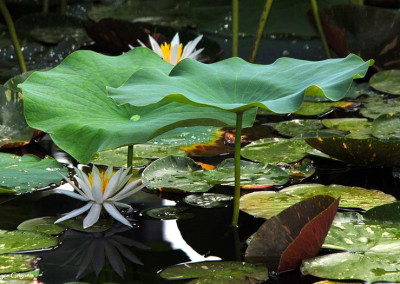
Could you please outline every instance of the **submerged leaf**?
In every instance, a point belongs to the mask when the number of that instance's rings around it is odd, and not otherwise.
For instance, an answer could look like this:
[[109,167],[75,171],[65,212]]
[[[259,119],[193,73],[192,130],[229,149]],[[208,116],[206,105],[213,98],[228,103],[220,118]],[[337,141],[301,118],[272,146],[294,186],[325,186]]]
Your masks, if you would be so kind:
[[171,220],[188,219],[193,217],[193,213],[189,212],[187,207],[175,206],[164,206],[162,207],[145,209],[141,213],[155,219],[167,220]]
[[195,194],[189,195],[184,198],[183,197],[183,202],[193,206],[198,206],[204,208],[213,208],[227,206],[228,202],[233,200],[233,197],[228,195],[211,193],[204,193],[200,195]]

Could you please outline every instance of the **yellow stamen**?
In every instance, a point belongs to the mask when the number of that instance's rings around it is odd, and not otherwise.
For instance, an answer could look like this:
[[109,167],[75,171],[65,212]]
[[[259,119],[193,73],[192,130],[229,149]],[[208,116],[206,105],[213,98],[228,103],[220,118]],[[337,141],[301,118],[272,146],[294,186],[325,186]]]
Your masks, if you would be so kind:
[[163,56],[164,60],[170,63],[170,57],[171,49],[171,45],[165,42],[166,43],[164,43],[160,46]]
[[[105,172],[101,172],[100,175],[101,182],[102,186],[102,192],[104,195],[105,189],[106,189],[109,182],[113,174],[109,175],[110,176],[105,176]],[[91,173],[89,173],[88,178],[89,178],[89,182],[92,188],[93,184],[93,174]]]

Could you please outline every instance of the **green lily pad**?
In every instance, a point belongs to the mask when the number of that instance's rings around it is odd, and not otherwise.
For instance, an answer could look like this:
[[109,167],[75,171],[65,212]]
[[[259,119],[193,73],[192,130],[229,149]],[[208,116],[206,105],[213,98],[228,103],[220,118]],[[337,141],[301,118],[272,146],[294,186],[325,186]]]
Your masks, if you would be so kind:
[[379,281],[400,282],[400,263],[398,255],[391,255],[372,253],[359,254],[355,253],[344,252],[342,253],[338,253],[330,254],[310,259],[303,261],[301,268],[302,275],[311,275],[322,278],[327,278],[341,280],[363,280],[369,283]]
[[145,158],[149,159],[162,158],[173,155],[176,156],[183,156],[183,157],[187,155],[185,151],[174,146],[167,145],[147,144],[137,144],[133,146],[134,150],[133,153],[134,157],[139,158]]
[[273,125],[273,128],[283,135],[292,137],[297,136],[323,128],[323,126],[320,120],[311,120],[293,119],[295,120],[279,122]]
[[[336,108],[345,108],[350,106],[354,104],[353,102],[342,101],[334,102],[314,102],[304,101],[301,105],[294,113],[299,115],[308,116],[315,116],[324,114],[329,112]],[[258,110],[258,114],[273,114],[273,112],[269,110],[259,108],[261,109]],[[311,96],[306,96],[305,99],[309,97]]]
[[10,231],[0,230],[0,254],[10,253],[13,252],[30,251],[48,249],[58,245],[58,239],[49,235],[35,232],[25,231]]
[[266,163],[287,163],[296,162],[300,160],[306,156],[308,151],[312,149],[304,140],[300,139],[267,138],[257,140],[246,146],[241,150],[241,155],[246,158],[254,161]]
[[[122,147],[110,150],[106,150],[99,152],[95,153],[92,158],[91,163],[99,165],[118,167],[127,167],[127,155],[128,147]],[[148,165],[151,160],[134,157],[132,159],[132,167],[139,167]]]
[[207,278],[212,277],[216,282],[211,283],[232,283],[223,281],[239,279],[248,278],[260,281],[266,281],[268,278],[268,268],[261,266],[256,266],[250,263],[227,261],[222,261],[220,262],[203,262],[183,264],[166,268],[159,274],[162,278],[171,280],[176,279],[203,278]]
[[[30,126],[50,133],[53,140],[58,146],[82,163],[88,163],[95,152],[144,142],[164,132],[176,127],[202,124],[224,126],[236,124],[234,115],[213,108],[205,109],[178,103],[161,102],[153,106],[142,107],[126,106],[119,106],[112,100],[106,96],[106,86],[118,87],[124,82],[136,71],[144,66],[149,67],[162,73],[168,73],[173,66],[163,60],[151,50],[140,47],[116,57],[107,56],[88,51],[79,51],[72,54],[54,69],[44,72],[34,72],[24,83],[19,85],[24,95],[25,116]],[[254,121],[255,111],[244,114],[244,125],[251,125]]]
[[[254,107],[267,108],[278,113],[290,113],[299,108],[305,94],[312,94],[326,97],[336,100],[344,96],[350,87],[354,78],[363,77],[372,61],[365,62],[353,54],[344,59],[332,59],[321,61],[306,61],[288,58],[281,58],[271,65],[258,65],[249,63],[239,58],[232,58],[211,64],[204,64],[195,60],[187,59],[180,62],[172,69],[168,76],[164,73],[153,68],[144,68],[135,73],[119,88],[108,87],[108,94],[119,104],[129,104],[139,106],[143,106],[167,100],[203,106],[209,106],[234,112],[244,111]],[[331,80],[333,75],[336,80]]]
[[5,255],[0,255],[0,280],[3,280],[3,274],[12,273],[17,273],[30,271],[34,270],[33,263],[37,258],[36,256],[19,254],[7,254]]
[[400,140],[400,114],[385,114],[387,115],[382,115],[373,121],[371,131],[372,131],[372,135],[381,140],[381,141],[394,140]]
[[381,92],[388,93],[395,95],[400,95],[400,70],[385,70],[387,71],[382,71],[377,73],[372,76],[369,82],[372,87],[377,90]]
[[27,193],[47,186],[54,183],[59,184],[62,179],[60,173],[66,175],[68,174],[68,170],[60,165],[57,161],[52,158],[48,157],[41,159],[33,155],[27,155],[21,156],[5,153],[0,153],[0,158],[1,162],[0,169],[0,175],[1,179],[0,186],[0,193],[10,193],[14,194]]
[[364,107],[360,110],[360,114],[364,116],[365,117],[375,119],[381,115],[384,114],[391,114],[395,113],[400,112],[400,98],[396,98],[386,99],[382,96],[373,96],[368,98],[367,98],[363,101],[366,103]]
[[[144,170],[142,177],[143,183],[145,183],[147,188],[155,190],[160,189],[164,191],[205,192],[217,184],[234,185],[234,163],[233,159],[226,159],[212,170],[205,170],[191,159],[186,157],[170,156],[155,161]],[[254,163],[246,161],[241,161],[241,186],[252,185],[281,185],[286,183],[289,178],[289,174],[285,171],[275,166],[258,163]]]
[[397,201],[394,197],[377,190],[371,190],[358,187],[350,187],[338,185],[334,185],[326,186],[318,184],[300,184],[298,185],[290,186],[278,192],[255,192],[242,196],[240,203],[240,209],[243,211],[256,217],[269,218],[278,214],[285,209],[294,204],[300,201],[316,195],[328,195],[336,198],[341,197],[340,206],[341,207],[359,208],[367,210],[376,206]]
[[345,131],[351,132],[345,137],[350,138],[357,138],[355,139],[369,138],[371,134],[371,123],[367,119],[361,118],[341,118],[337,119],[323,119],[322,122],[323,125],[328,128],[333,129]]
[[210,208],[223,207],[227,205],[229,201],[233,201],[233,197],[228,195],[211,193],[204,193],[200,195],[196,194],[189,195],[184,198],[183,197],[183,202],[193,206],[198,206],[204,208]]
[[141,213],[155,219],[168,220],[175,220],[192,218],[193,217],[193,213],[189,212],[187,207],[175,206],[166,206],[162,207],[145,209]]

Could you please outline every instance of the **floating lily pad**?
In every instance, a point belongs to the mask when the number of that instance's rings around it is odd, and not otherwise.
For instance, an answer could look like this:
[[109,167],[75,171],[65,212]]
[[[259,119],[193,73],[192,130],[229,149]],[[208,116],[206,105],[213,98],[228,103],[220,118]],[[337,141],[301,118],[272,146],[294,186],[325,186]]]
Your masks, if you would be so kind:
[[[381,92],[388,93],[395,95],[400,95],[400,70],[389,70],[385,71],[382,71],[377,73],[372,76],[369,82],[372,87],[377,90]],[[400,19],[399,21],[399,26],[400,24]]]
[[360,139],[365,138],[369,138],[371,134],[371,123],[367,119],[361,118],[340,118],[338,119],[323,119],[322,124],[326,127],[331,129],[335,129],[345,131],[351,132],[345,137],[350,138],[355,138]]
[[400,263],[398,255],[392,255],[372,253],[359,254],[355,253],[344,252],[342,253],[338,253],[330,254],[310,259],[304,261],[301,267],[301,271],[303,275],[311,275],[322,278],[327,278],[341,280],[363,280],[369,283],[380,281],[399,282],[400,280]]
[[38,258],[36,256],[19,254],[7,254],[5,255],[0,255],[0,280],[3,280],[3,274],[12,273],[18,273],[30,271],[34,270],[33,262]]
[[381,115],[384,114],[393,114],[399,112],[400,112],[400,98],[396,98],[386,99],[382,96],[374,96],[367,98],[364,100],[366,104],[365,105],[360,111],[360,115],[361,114],[365,117],[375,119]]
[[371,131],[372,131],[372,135],[381,140],[381,141],[394,140],[400,140],[400,114],[392,115],[394,114],[385,114],[387,115],[382,115],[373,121]]
[[[205,170],[191,159],[186,157],[170,156],[155,161],[144,170],[142,177],[143,183],[145,183],[147,188],[155,190],[159,189],[172,191],[195,192],[206,192],[212,187],[217,184],[234,185],[234,163],[233,159],[227,159],[212,170]],[[254,163],[246,161],[241,161],[241,186],[250,185],[281,185],[286,183],[289,178],[289,174],[285,171],[275,166],[258,163]]]
[[44,234],[35,232],[23,231],[10,231],[0,230],[0,254],[15,252],[28,251],[33,251],[45,249],[49,249],[59,244],[57,238]]
[[268,268],[261,266],[256,266],[250,263],[227,261],[222,261],[220,262],[203,262],[183,264],[166,268],[159,274],[162,278],[171,280],[176,279],[203,278],[210,278],[214,280],[214,283],[236,283],[228,281],[248,278],[259,281],[266,281],[268,278]]
[[287,170],[290,176],[290,180],[293,182],[300,182],[314,174],[316,170],[314,166],[312,161],[309,159],[304,159],[300,162],[291,164],[283,168]]
[[227,205],[229,201],[233,201],[233,197],[228,195],[211,193],[204,193],[200,195],[196,194],[189,195],[184,198],[183,201],[184,202],[190,205],[194,206],[198,206],[204,208],[210,208],[223,207]]
[[175,206],[163,206],[165,207],[153,208],[147,209],[142,211],[142,214],[151,217],[155,219],[168,220],[175,220],[191,218],[193,217],[193,213],[189,212],[187,207]]
[[135,144],[134,147],[133,155],[137,158],[147,158],[153,159],[158,158],[162,158],[173,155],[176,156],[185,156],[187,155],[185,151],[175,147],[175,146],[164,145],[146,144]]
[[338,185],[334,185],[326,186],[318,184],[301,184],[288,187],[278,192],[256,192],[245,195],[240,199],[240,209],[256,217],[269,218],[278,214],[285,209],[298,202],[307,198],[317,195],[328,195],[336,198],[341,197],[340,207],[360,208],[366,210],[376,206],[397,201],[394,197],[377,190],[372,190],[355,187],[350,187]]
[[[109,150],[105,150],[94,154],[91,161],[93,164],[109,166],[118,167],[127,167],[127,155],[128,147],[121,147],[115,149]],[[132,167],[139,167],[147,165],[151,162],[149,161],[151,160],[134,157],[132,159]]]
[[290,136],[292,137],[297,136],[323,128],[323,126],[320,120],[305,120],[295,119],[295,120],[280,122],[273,125],[274,129],[278,131],[281,134],[286,136]]
[[294,139],[272,138],[266,138],[264,139],[257,140],[246,146],[241,150],[241,155],[246,158],[255,161],[267,163],[287,163],[296,162],[300,160],[306,156],[308,151],[312,149],[303,139]]
[[0,193],[11,193],[15,194],[26,193],[39,189],[54,183],[59,184],[62,179],[60,173],[66,175],[68,174],[68,170],[60,165],[57,161],[49,157],[42,159],[32,155],[19,156],[5,153],[0,153],[0,158],[1,162],[0,169],[0,175],[1,179],[0,184]]

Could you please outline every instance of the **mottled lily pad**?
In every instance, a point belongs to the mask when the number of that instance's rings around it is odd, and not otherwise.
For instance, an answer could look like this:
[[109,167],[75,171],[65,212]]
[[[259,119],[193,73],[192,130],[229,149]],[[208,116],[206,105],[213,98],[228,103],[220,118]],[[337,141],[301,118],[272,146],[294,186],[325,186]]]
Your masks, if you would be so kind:
[[57,238],[44,234],[35,232],[23,231],[10,231],[0,230],[0,254],[15,252],[28,251],[32,251],[45,249],[49,249],[59,244]]
[[370,138],[371,134],[371,122],[364,118],[340,118],[338,119],[323,119],[322,122],[323,125],[328,128],[333,129],[344,131],[349,131],[350,133],[345,137],[350,138],[360,139],[365,138]]
[[286,136],[290,136],[292,137],[301,135],[306,133],[315,131],[319,129],[323,128],[323,126],[320,120],[304,119],[293,119],[295,120],[280,122],[273,125],[274,129],[278,131],[281,134]]
[[206,193],[204,193],[200,195],[194,194],[186,196],[182,201],[186,203],[193,206],[198,206],[204,208],[213,208],[227,206],[228,202],[233,200],[233,196],[223,195],[225,194]]
[[392,255],[372,253],[359,254],[355,253],[344,252],[342,253],[338,253],[330,254],[310,259],[304,261],[301,267],[301,271],[303,275],[311,275],[322,278],[327,278],[341,280],[363,280],[369,283],[379,281],[400,282],[400,261],[398,255]]
[[266,281],[268,278],[268,269],[264,267],[242,262],[224,261],[220,262],[203,262],[183,264],[166,268],[159,274],[162,278],[171,280],[176,279],[203,278],[207,278],[211,277],[215,281],[211,283],[233,283],[227,281],[232,280],[236,280],[244,278],[252,279],[260,281]]
[[148,216],[155,219],[168,220],[174,220],[185,219],[193,217],[193,213],[189,212],[187,207],[175,206],[163,206],[165,207],[151,208],[142,211],[141,213],[144,215]]
[[340,207],[360,208],[366,210],[376,206],[397,201],[394,197],[377,190],[370,190],[357,187],[350,187],[338,185],[334,185],[326,186],[318,184],[301,184],[288,187],[278,192],[255,192],[243,196],[240,201],[240,209],[248,213],[257,217],[270,218],[278,214],[285,209],[298,202],[307,198],[317,195],[328,195],[336,198],[341,197]]
[[378,117],[383,114],[391,114],[395,113],[400,112],[400,98],[394,98],[386,99],[382,96],[372,96],[368,98],[364,99],[365,105],[360,111],[360,115],[361,114],[365,117],[374,119]]
[[392,115],[394,114],[385,114],[387,115],[382,115],[373,121],[371,131],[372,131],[372,135],[381,140],[381,141],[394,140],[400,140],[400,114]]
[[19,254],[7,254],[3,255],[0,255],[0,280],[6,279],[5,278],[3,274],[14,273],[18,273],[23,272],[30,271],[34,270],[33,264],[34,262],[37,258],[36,256]]
[[241,155],[246,158],[254,161],[266,163],[287,163],[296,162],[300,160],[306,156],[308,151],[312,149],[304,140],[300,139],[267,138],[263,139],[257,140],[246,146],[241,150]]
[[382,71],[377,73],[372,76],[369,83],[373,88],[381,92],[388,93],[395,95],[400,95],[400,70],[388,70],[386,71]]
[[[91,162],[94,164],[107,166],[122,167],[127,167],[127,155],[128,147],[121,147],[115,149],[98,152],[93,155]],[[148,165],[151,160],[134,157],[132,159],[132,167],[138,167]]]
[[55,183],[60,183],[62,179],[60,172],[67,176],[68,172],[67,169],[62,167],[54,158],[47,157],[42,160],[35,156],[31,155],[17,156],[12,154],[0,153],[0,158],[1,162],[0,169],[0,175],[1,179],[0,184],[0,193],[7,193],[16,194],[32,192],[33,191]]

